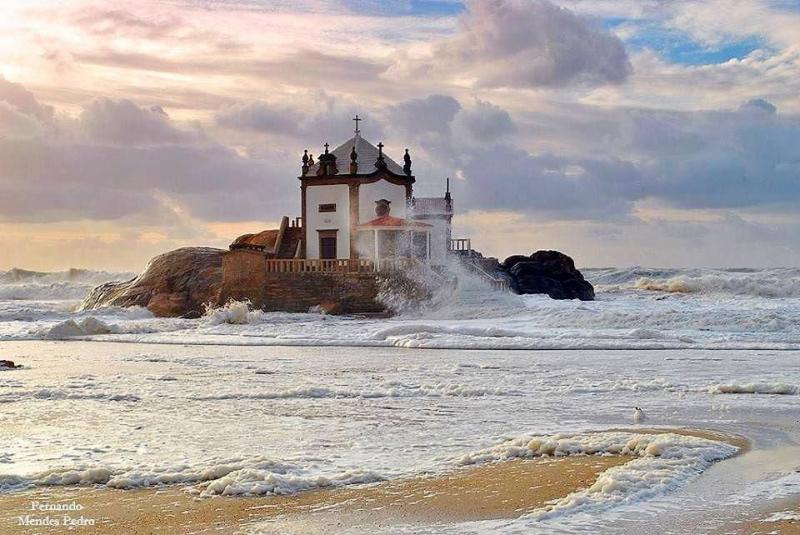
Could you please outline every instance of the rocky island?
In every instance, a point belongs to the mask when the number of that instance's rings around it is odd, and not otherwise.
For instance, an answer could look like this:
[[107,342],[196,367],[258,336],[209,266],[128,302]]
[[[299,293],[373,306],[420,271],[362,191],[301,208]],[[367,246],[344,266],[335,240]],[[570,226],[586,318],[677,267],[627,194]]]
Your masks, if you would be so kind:
[[[152,259],[139,276],[129,280],[104,283],[94,288],[82,303],[81,309],[85,310],[113,306],[140,306],[148,309],[156,316],[193,318],[202,315],[207,305],[214,306],[222,305],[225,299],[221,294],[223,282],[223,259],[228,252],[221,249],[202,247],[186,247],[162,254]],[[481,259],[483,266],[493,270],[495,275],[508,281],[511,290],[519,294],[546,294],[554,299],[594,300],[594,288],[575,267],[574,262],[570,257],[557,251],[537,251],[529,256],[517,255],[509,257],[501,263],[494,259]],[[330,296],[320,297],[320,305],[329,304]],[[347,311],[336,307],[324,306],[324,310]],[[461,259],[469,265],[471,260]]]

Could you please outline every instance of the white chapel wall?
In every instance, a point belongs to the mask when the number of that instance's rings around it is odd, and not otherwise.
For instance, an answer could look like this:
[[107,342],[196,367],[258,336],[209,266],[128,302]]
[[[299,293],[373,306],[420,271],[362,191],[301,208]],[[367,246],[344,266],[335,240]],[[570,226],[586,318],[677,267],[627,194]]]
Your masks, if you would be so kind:
[[380,180],[373,183],[359,185],[359,223],[363,224],[376,218],[375,202],[381,199],[386,199],[391,201],[390,208],[391,208],[390,215],[394,217],[403,218],[407,218],[406,194],[406,190],[405,186],[393,184],[385,180]]
[[[350,257],[349,186],[344,184],[330,185],[308,186],[306,190],[306,210],[307,244],[306,256],[310,259],[316,259],[320,257],[318,230],[337,230],[337,257],[342,259]],[[319,212],[319,204],[336,204],[336,212]]]
[[441,265],[446,263],[448,252],[448,237],[449,223],[444,219],[437,218],[419,220],[420,222],[432,225],[430,236],[430,245],[431,263]]

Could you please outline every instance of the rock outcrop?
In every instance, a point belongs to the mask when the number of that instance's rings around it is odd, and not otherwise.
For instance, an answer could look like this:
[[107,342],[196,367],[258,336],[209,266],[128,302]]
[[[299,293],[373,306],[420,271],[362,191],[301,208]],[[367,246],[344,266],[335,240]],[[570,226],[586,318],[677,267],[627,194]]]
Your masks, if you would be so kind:
[[18,365],[13,362],[14,361],[6,360],[0,360],[0,370],[14,369],[21,368],[22,368],[22,365]]
[[574,262],[570,257],[557,251],[542,250],[536,252],[529,256],[515,255],[507,258],[500,267],[510,276],[512,288],[515,292],[522,294],[545,294],[554,299],[579,299],[585,301],[594,300],[594,288],[575,267]]
[[144,271],[137,277],[128,281],[109,282],[96,287],[84,300],[81,306],[82,310],[111,306],[144,306],[156,316],[168,316],[199,317],[203,312],[205,303],[217,304],[222,281],[222,264],[225,251],[220,249],[200,247],[188,247],[179,249],[157,256],[150,261]]

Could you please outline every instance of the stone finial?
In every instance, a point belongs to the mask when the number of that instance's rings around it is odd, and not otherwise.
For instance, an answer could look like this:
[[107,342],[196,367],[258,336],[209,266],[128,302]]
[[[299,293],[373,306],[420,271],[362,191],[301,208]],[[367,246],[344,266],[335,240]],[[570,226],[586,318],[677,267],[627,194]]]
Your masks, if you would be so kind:
[[382,150],[384,146],[382,142],[379,142],[377,146],[378,150],[379,150],[377,160],[376,158],[375,167],[378,169],[385,169],[387,166]]
[[355,144],[353,144],[350,155],[350,174],[356,175],[358,171],[358,165],[357,161],[358,155],[355,148]]
[[309,157],[307,149],[305,149],[302,158],[302,176],[306,176],[308,172],[309,168]]
[[319,158],[319,165],[316,174],[320,176],[334,175],[338,174],[338,168],[336,162],[336,156],[329,152],[329,143],[324,143],[325,151]]
[[383,217],[390,215],[391,206],[390,208],[391,201],[384,199],[379,199],[381,200],[375,201],[376,205],[375,210],[377,217]]
[[411,163],[412,163],[408,148],[405,149],[403,171],[407,176],[411,176]]

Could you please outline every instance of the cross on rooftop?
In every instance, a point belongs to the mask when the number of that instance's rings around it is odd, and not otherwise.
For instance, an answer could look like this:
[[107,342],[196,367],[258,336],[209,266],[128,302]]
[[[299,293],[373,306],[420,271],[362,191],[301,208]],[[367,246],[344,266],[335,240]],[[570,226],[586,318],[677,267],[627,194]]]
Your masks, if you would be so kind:
[[355,128],[354,133],[358,135],[360,134],[359,123],[359,121],[363,121],[362,120],[357,113],[353,120],[355,123]]

